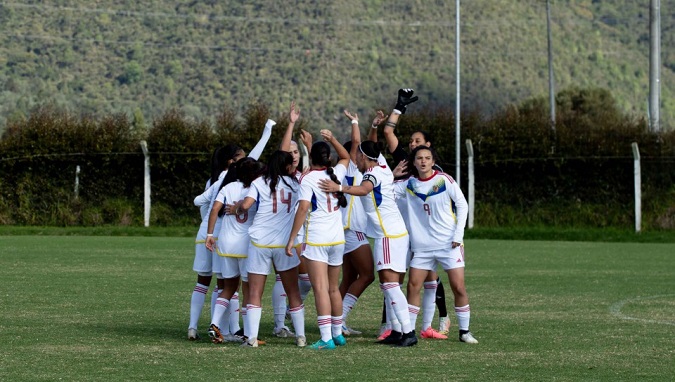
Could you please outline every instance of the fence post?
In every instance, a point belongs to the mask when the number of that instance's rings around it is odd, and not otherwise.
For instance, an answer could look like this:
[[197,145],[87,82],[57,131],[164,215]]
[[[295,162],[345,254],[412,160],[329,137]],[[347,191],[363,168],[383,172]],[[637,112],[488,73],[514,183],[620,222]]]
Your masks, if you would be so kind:
[[140,143],[144,156],[144,226],[149,228],[150,222],[151,200],[150,163],[150,159],[146,141],[142,140]]
[[78,199],[79,195],[79,180],[80,166],[78,165],[76,166],[75,175],[74,194],[74,198],[77,199]]
[[641,231],[641,174],[640,155],[637,142],[632,142],[632,148],[634,160],[634,183],[635,205],[635,232],[637,233]]
[[473,228],[474,224],[474,197],[475,192],[474,187],[474,155],[472,143],[471,139],[467,139],[466,144],[468,156],[468,227],[469,229]]

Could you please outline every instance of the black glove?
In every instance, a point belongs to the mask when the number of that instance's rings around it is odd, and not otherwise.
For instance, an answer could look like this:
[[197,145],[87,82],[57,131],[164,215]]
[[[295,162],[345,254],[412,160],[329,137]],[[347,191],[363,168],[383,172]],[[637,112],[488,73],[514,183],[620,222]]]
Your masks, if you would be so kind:
[[414,90],[409,88],[403,89],[403,88],[398,90],[398,97],[395,109],[400,111],[404,115],[406,111],[406,106],[418,100],[418,97],[416,96],[413,97]]

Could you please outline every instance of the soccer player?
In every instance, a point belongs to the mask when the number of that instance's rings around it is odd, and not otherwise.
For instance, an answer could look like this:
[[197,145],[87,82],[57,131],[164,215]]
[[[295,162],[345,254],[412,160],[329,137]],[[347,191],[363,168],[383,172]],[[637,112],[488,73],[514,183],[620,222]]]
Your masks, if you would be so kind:
[[[285,324],[285,319],[288,314],[286,300],[286,293],[283,287],[279,274],[275,272],[277,278],[272,290],[272,299],[274,318],[274,324],[273,335],[283,338],[295,336]],[[300,116],[300,110],[293,101],[290,106],[289,117],[289,123],[285,133],[280,144],[280,150],[289,152],[293,158],[292,172],[299,181],[301,176],[300,165],[301,154],[297,143],[292,138],[294,127]],[[311,288],[309,277],[304,260],[300,255],[304,232],[301,230],[298,234],[296,253],[300,260],[298,281],[299,288],[302,301],[304,301]],[[301,130],[301,140],[305,143],[306,147],[311,147],[311,135],[303,130]]]
[[[451,322],[448,316],[444,288],[440,278],[433,269],[424,284],[423,311],[423,321],[430,324],[433,320],[434,310],[434,301],[439,311],[439,329],[421,333],[423,338],[446,339]],[[399,119],[392,119],[383,129],[386,145],[394,160],[394,173],[396,179],[404,179],[409,176],[408,165],[408,154],[404,148],[404,144],[400,142],[394,131]],[[432,147],[432,143],[429,134],[420,130],[411,133],[408,146],[410,152],[420,145]],[[375,119],[369,134],[370,139],[377,141],[377,127],[382,122]],[[413,97],[414,91],[410,89],[399,89],[399,96],[417,100],[417,97]],[[404,203],[396,201],[407,225],[409,221],[406,215]],[[435,169],[443,171],[439,165],[435,163]],[[397,170],[404,172],[397,176]],[[377,115],[384,115],[380,110]],[[393,113],[395,118],[398,113]]]
[[[374,141],[364,141],[358,146],[357,161],[359,168],[364,174],[362,183],[358,186],[339,186],[332,182],[324,180],[321,184],[321,189],[326,192],[334,192],[341,191],[348,194],[367,197],[362,201],[368,217],[368,225],[366,234],[375,240],[374,257],[375,265],[386,302],[387,312],[392,319],[393,328],[391,334],[378,343],[402,346],[414,346],[418,341],[410,322],[410,317],[405,307],[408,304],[400,287],[399,278],[406,272],[407,254],[409,243],[408,233],[395,201],[393,188],[394,176],[381,153],[381,149]],[[395,110],[405,109],[405,105],[413,101],[409,99],[403,99],[399,96]]]
[[[359,335],[363,333],[348,326],[347,321],[349,315],[354,308],[361,295],[374,280],[374,268],[372,250],[365,234],[367,221],[360,197],[348,195],[348,207],[341,209],[345,241],[345,245],[342,272],[342,278],[339,289],[343,299],[342,328],[343,335]],[[345,143],[344,148],[350,153],[350,159],[346,174],[342,180],[342,184],[351,186],[361,184],[363,176],[355,162],[358,149],[361,141],[358,123],[358,115],[345,110],[344,115],[351,121],[352,129],[352,140]]]
[[[320,340],[309,347],[316,350],[330,350],[347,344],[342,332],[342,298],[339,291],[339,279],[344,251],[344,234],[340,207],[347,207],[347,200],[341,192],[327,193],[320,190],[319,185],[320,180],[328,180],[341,185],[340,181],[345,175],[350,158],[349,154],[335,138],[329,130],[322,130],[321,134],[325,142],[316,142],[310,150],[311,170],[300,178],[299,202],[292,229],[286,247],[286,255],[292,256],[297,235],[303,225],[305,225],[305,238],[302,255],[305,259],[314,293],[318,325],[321,336]],[[337,165],[332,167],[330,156],[330,147],[326,142],[329,142],[335,149],[339,157]]]
[[[233,165],[223,181],[210,215],[207,232],[206,247],[219,255],[214,262],[221,262],[219,267],[214,264],[214,268],[219,268],[224,279],[224,286],[217,299],[209,331],[213,343],[232,342],[241,342],[240,338],[234,335],[238,328],[229,328],[230,334],[224,334],[220,327],[223,316],[236,307],[231,305],[231,300],[238,289],[240,280],[242,280],[242,289],[245,303],[248,293],[248,281],[245,264],[248,253],[250,238],[248,231],[256,212],[256,208],[251,208],[245,213],[241,215],[229,215],[223,216],[223,208],[225,204],[233,204],[243,199],[247,195],[251,182],[262,174],[264,164],[248,157],[240,160]],[[214,235],[215,226],[219,216],[222,217],[220,232],[216,235],[221,239],[216,242]],[[229,326],[229,322],[224,324]]]
[[[193,264],[193,269],[197,274],[197,283],[192,293],[190,307],[190,321],[188,327],[188,340],[196,340],[200,338],[198,333],[197,326],[204,303],[206,294],[213,275],[213,253],[206,248],[205,243],[209,216],[222,180],[231,164],[246,156],[245,150],[235,144],[228,144],[214,154],[218,159],[213,161],[220,171],[218,177],[214,176],[219,171],[212,171],[211,184],[203,193],[195,198],[194,203],[200,210],[203,214],[201,223],[195,241],[195,258]],[[277,123],[268,119],[263,132],[261,138],[249,155],[255,159],[259,158],[271,135],[272,127]],[[220,285],[214,288],[211,301],[211,317],[215,306],[216,299],[222,288],[222,280]],[[206,213],[201,211],[206,206]]]
[[[409,158],[411,177],[405,181],[397,182],[394,187],[396,195],[406,201],[410,226],[411,243],[414,256],[411,261],[408,279],[408,301],[411,320],[414,327],[419,311],[420,290],[429,273],[440,264],[446,272],[454,295],[455,309],[459,330],[459,341],[474,344],[478,342],[469,330],[470,316],[470,308],[464,280],[464,256],[463,237],[468,211],[468,205],[462,191],[452,177],[433,168],[437,156],[432,148],[421,145],[414,149]],[[429,326],[422,331],[434,330]]]
[[304,309],[298,287],[298,269],[299,259],[296,255],[286,256],[285,249],[293,222],[297,200],[298,181],[292,174],[293,159],[290,153],[278,150],[271,155],[264,175],[253,181],[246,197],[235,205],[228,205],[227,214],[242,215],[257,202],[257,212],[249,231],[251,243],[247,260],[247,268],[249,283],[249,294],[247,307],[248,339],[241,345],[245,347],[257,347],[260,321],[262,313],[262,305],[261,301],[267,276],[273,264],[280,277],[289,300],[291,319],[296,333],[296,344],[301,347],[306,345],[304,322]]

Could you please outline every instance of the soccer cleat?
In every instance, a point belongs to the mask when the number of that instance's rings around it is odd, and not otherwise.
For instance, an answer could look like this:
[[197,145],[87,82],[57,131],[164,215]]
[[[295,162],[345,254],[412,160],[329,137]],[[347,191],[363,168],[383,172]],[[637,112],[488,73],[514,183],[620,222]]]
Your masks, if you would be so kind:
[[331,339],[327,341],[320,340],[309,346],[310,349],[317,350],[334,350],[336,347],[335,343],[334,343],[333,339]]
[[363,333],[361,332],[349,327],[345,324],[343,322],[342,329],[342,334],[346,336],[355,335],[360,335]]
[[390,334],[385,338],[379,341],[377,341],[378,344],[393,345],[397,344],[400,341],[402,337],[402,333],[397,331],[392,330]]
[[412,332],[406,333],[402,335],[400,340],[396,345],[396,346],[401,347],[408,347],[416,345],[418,342],[418,340],[415,334],[415,333],[414,329]]
[[296,339],[296,345],[299,347],[305,347],[307,343],[306,338],[305,336],[297,336]]
[[188,329],[188,340],[193,341],[201,340],[200,339],[200,337],[198,333],[197,329],[193,329],[192,328]]
[[448,338],[446,335],[442,334],[435,330],[430,326],[428,328],[420,333],[422,338],[429,339],[442,339],[444,340]]
[[228,334],[223,336],[224,341],[227,342],[241,343],[243,342],[243,338],[240,337],[233,334]]
[[471,332],[465,332],[467,333],[460,334],[459,338],[460,342],[462,342],[470,344],[477,344],[478,342],[474,337]]
[[385,332],[390,331],[392,330],[386,327],[388,326],[384,323],[380,325],[381,326],[379,334],[378,333],[378,339],[380,339],[379,337],[382,337]]
[[392,330],[390,329],[386,329],[385,331],[381,332],[377,339],[381,341],[388,337],[392,332]]
[[451,323],[450,318],[446,316],[447,317],[441,317],[439,323],[439,328],[438,332],[442,334],[446,335],[449,333],[449,329],[451,325]]
[[273,333],[276,337],[283,338],[295,337],[295,334],[287,327],[285,326],[279,329],[274,329]]
[[240,346],[241,347],[247,348],[258,347],[259,345],[259,341],[256,339],[250,340],[250,339],[248,340],[243,342]]
[[208,331],[209,336],[211,337],[211,341],[215,344],[219,344],[224,342],[224,338],[220,331],[220,329],[215,324],[211,324]]
[[342,334],[332,338],[336,346],[344,346],[348,343],[347,342],[344,336]]

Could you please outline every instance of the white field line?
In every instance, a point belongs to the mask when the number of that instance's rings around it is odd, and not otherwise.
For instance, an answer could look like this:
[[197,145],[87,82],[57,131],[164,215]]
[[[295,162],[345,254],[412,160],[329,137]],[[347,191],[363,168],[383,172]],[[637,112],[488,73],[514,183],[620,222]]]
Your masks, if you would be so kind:
[[621,311],[624,305],[629,303],[655,299],[675,296],[675,295],[671,294],[666,295],[657,295],[653,296],[639,297],[628,299],[623,300],[615,303],[611,305],[609,309],[611,314],[621,319],[628,320],[640,321],[650,323],[662,324],[675,326],[675,321],[671,321],[655,320],[640,318],[632,317],[622,313]]

